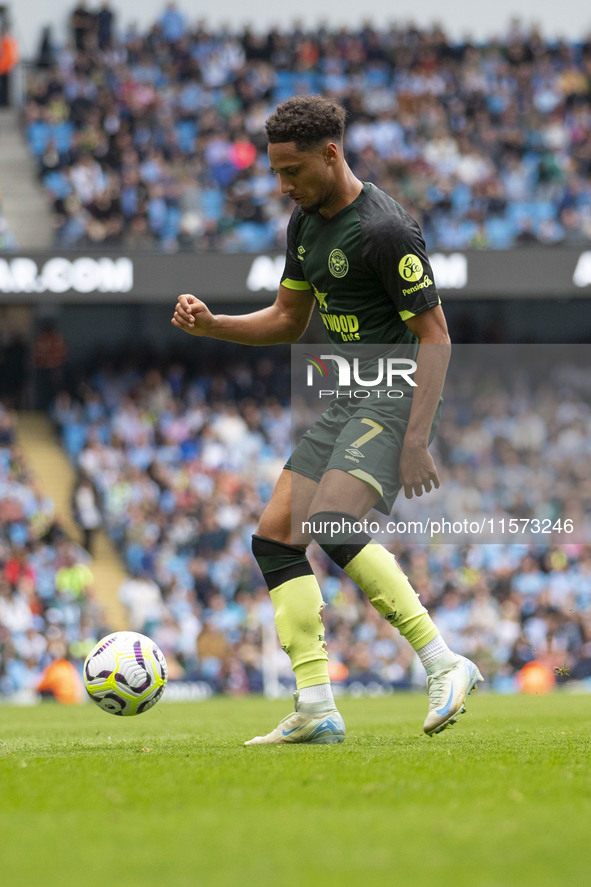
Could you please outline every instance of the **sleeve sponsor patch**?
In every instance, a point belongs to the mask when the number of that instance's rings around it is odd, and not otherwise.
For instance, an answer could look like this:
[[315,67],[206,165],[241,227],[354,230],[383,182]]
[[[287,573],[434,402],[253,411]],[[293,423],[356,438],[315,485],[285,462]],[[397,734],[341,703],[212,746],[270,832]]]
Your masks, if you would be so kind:
[[405,296],[416,293],[421,290],[428,288],[434,285],[433,281],[428,274],[425,274],[424,279],[418,283],[410,287],[401,289],[403,296]]
[[407,283],[419,281],[423,274],[423,265],[419,257],[412,253],[408,253],[399,261],[398,269],[400,277]]

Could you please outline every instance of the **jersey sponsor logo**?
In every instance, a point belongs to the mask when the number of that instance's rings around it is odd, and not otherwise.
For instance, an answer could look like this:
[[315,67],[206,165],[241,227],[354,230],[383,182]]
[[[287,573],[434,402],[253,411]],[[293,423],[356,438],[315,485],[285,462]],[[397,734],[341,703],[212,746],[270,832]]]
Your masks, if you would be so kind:
[[359,328],[359,321],[356,315],[334,314],[325,313],[320,315],[326,328],[332,332],[340,333],[341,337],[343,341],[359,341],[360,337]]
[[424,279],[419,283],[412,287],[403,289],[402,293],[404,296],[412,294],[429,287],[433,285],[433,280],[427,275],[425,275]]
[[328,258],[328,265],[331,275],[337,278],[342,278],[348,273],[349,267],[349,263],[347,258],[343,251],[339,249],[333,249]]
[[302,261],[304,260],[304,255],[306,251],[304,247],[300,244],[297,249],[298,257],[299,260]]
[[409,282],[419,281],[423,273],[423,265],[420,259],[415,254],[406,254],[400,261],[398,267],[399,274],[404,281]]

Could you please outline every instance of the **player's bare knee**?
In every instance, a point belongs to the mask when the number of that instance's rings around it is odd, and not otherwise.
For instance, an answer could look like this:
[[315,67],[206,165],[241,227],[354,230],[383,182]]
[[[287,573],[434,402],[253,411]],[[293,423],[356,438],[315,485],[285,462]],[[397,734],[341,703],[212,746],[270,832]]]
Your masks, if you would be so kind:
[[259,536],[286,544],[291,544],[291,530],[290,521],[281,520],[277,515],[267,509],[263,512],[255,533]]

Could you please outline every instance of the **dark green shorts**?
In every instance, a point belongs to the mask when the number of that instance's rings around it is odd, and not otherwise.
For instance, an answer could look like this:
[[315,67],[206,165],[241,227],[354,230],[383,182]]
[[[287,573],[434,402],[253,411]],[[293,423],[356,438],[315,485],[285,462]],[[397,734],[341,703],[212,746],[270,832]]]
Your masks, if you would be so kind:
[[[386,404],[382,410],[374,401],[371,405],[360,403],[350,405],[343,401],[335,400],[305,434],[295,448],[286,464],[286,468],[319,482],[326,471],[333,469],[341,469],[365,481],[379,493],[380,497],[375,508],[386,515],[390,513],[401,487],[398,466],[410,410],[410,398],[405,398],[406,406],[401,405],[394,409],[391,404]],[[430,442],[434,436],[440,420],[441,403],[436,412],[431,430]]]

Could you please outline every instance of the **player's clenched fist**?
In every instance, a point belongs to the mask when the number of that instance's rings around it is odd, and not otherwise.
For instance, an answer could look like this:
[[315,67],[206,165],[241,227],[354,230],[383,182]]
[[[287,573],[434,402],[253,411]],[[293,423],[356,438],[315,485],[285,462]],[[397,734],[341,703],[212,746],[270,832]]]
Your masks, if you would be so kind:
[[171,323],[177,327],[196,336],[201,336],[208,335],[213,322],[213,316],[204,302],[190,294],[183,294],[178,297]]

